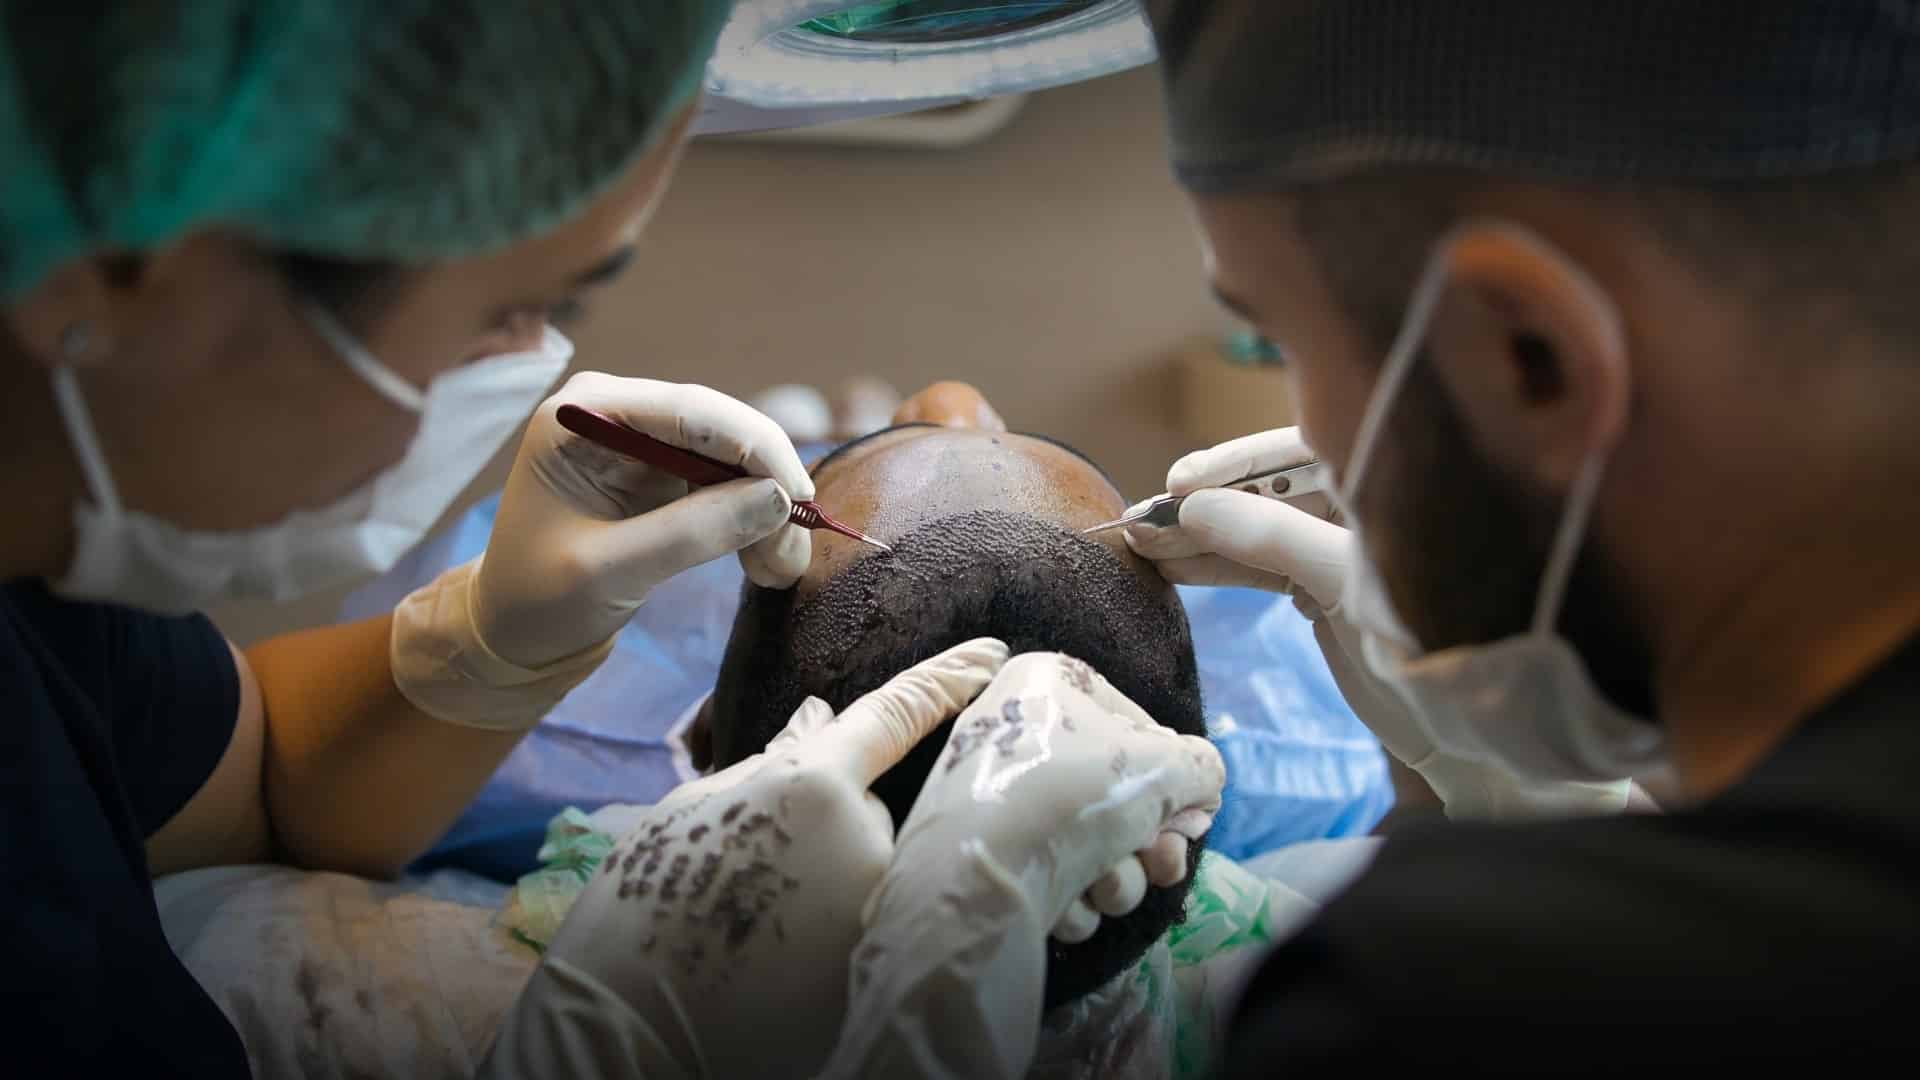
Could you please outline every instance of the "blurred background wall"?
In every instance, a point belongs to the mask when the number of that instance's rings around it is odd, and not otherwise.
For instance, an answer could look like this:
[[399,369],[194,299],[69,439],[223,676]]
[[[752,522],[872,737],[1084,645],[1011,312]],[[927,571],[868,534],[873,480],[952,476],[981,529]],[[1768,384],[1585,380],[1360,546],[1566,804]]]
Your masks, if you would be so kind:
[[[1007,127],[975,145],[939,150],[725,140],[696,142],[627,274],[592,299],[588,315],[571,330],[579,347],[574,366],[679,381],[699,381],[744,398],[775,383],[806,382],[827,390],[850,375],[881,374],[906,394],[936,379],[964,379],[981,387],[1012,426],[1065,439],[1105,465],[1132,499],[1157,492],[1170,461],[1217,433],[1183,431],[1179,352],[1238,328],[1209,298],[1195,238],[1162,154],[1162,125],[1152,68],[1031,95]],[[330,620],[344,589],[285,608],[244,607],[213,613],[243,643],[282,629]],[[472,487],[460,507],[501,485],[508,457],[503,453]],[[1268,426],[1288,422],[1278,401],[1274,417]]]

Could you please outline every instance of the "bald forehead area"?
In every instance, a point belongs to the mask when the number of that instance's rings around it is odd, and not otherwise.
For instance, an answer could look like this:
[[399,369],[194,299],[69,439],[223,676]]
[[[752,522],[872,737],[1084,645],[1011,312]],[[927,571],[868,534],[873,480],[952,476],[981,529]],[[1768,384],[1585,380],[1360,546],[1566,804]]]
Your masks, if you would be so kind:
[[[997,510],[1031,517],[1075,531],[1120,515],[1127,502],[1095,467],[1066,449],[1040,439],[1007,433],[933,428],[908,428],[884,434],[825,465],[815,475],[817,500],[833,515],[884,541],[892,541],[929,522],[977,510]],[[875,556],[870,550],[830,533],[814,532],[815,556],[797,591],[802,601],[854,560]],[[1094,537],[1165,588],[1157,574],[1127,548],[1116,532]]]

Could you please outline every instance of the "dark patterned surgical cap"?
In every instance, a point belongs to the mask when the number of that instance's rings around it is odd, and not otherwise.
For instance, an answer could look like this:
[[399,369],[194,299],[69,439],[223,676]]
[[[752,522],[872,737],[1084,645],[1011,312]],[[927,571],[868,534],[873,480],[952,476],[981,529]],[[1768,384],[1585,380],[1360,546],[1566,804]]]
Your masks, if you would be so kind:
[[1160,50],[1175,175],[1199,193],[1286,188],[1389,165],[1446,166],[1578,181],[1712,182],[1758,180],[1828,173],[1920,157],[1920,0],[1144,0]]

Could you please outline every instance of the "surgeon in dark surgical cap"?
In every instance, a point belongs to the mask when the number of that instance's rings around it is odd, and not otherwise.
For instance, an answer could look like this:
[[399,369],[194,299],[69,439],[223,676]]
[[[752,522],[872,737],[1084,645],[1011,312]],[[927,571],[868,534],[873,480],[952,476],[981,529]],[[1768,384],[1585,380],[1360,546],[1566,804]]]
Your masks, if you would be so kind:
[[[1354,709],[1445,800],[1450,820],[1393,833],[1370,868],[1250,980],[1233,1019],[1228,1075],[1294,1077],[1370,1065],[1538,1073],[1865,1060],[1872,1050],[1920,1044],[1908,1019],[1920,996],[1920,554],[1920,4],[1907,0],[1458,0],[1147,0],[1164,74],[1173,170],[1190,195],[1214,289],[1285,353],[1302,422],[1198,452],[1171,466],[1168,490],[1191,493],[1175,527],[1132,529],[1127,540],[1177,582],[1249,584],[1288,592],[1308,615]],[[1316,457],[1332,468],[1336,520],[1230,489],[1239,476]],[[1631,778],[1661,793],[1661,813],[1623,813]]]

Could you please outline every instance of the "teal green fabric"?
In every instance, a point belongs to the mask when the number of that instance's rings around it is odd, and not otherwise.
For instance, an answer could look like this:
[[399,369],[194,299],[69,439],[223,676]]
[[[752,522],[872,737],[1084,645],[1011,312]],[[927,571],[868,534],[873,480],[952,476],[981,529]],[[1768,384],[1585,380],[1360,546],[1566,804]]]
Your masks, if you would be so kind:
[[585,814],[571,806],[549,822],[546,838],[538,853],[541,868],[520,878],[508,898],[501,921],[516,938],[543,952],[567,913],[615,842],[615,838],[595,829]]
[[491,251],[555,226],[614,181],[696,91],[731,0],[546,0],[523,4],[462,0],[175,0],[74,3],[8,6],[0,22],[0,296],[14,298],[64,261],[101,251],[143,251],[207,225],[239,229],[273,250],[414,264]]
[[1185,921],[1169,929],[1167,939],[1176,986],[1173,1033],[1173,1075],[1180,1080],[1199,1080],[1210,1075],[1216,1058],[1216,1034],[1222,1025],[1204,976],[1190,980],[1181,976],[1204,971],[1205,965],[1238,949],[1272,944],[1276,939],[1272,913],[1273,893],[1267,882],[1226,858],[1205,851],[1189,896]]

